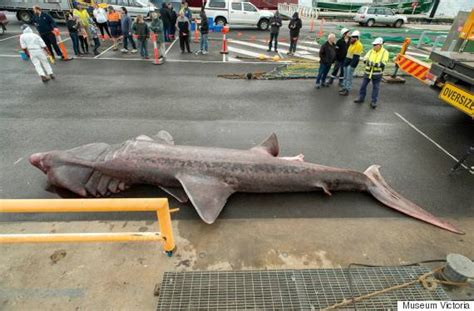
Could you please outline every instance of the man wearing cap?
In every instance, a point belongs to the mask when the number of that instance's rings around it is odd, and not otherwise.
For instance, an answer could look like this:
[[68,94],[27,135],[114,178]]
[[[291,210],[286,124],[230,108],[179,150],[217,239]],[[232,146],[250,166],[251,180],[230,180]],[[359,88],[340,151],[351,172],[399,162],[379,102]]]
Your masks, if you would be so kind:
[[379,90],[380,83],[382,79],[383,70],[389,59],[389,52],[383,48],[383,40],[380,36],[372,42],[373,48],[364,56],[365,70],[362,84],[359,91],[359,97],[353,102],[358,103],[363,103],[365,99],[367,91],[367,87],[370,82],[372,82],[373,87],[372,91],[371,108],[376,109]]
[[363,46],[359,39],[360,35],[360,31],[354,30],[350,35],[351,38],[346,57],[344,61],[344,78],[341,90],[340,89],[339,94],[343,96],[347,96],[352,88],[352,82],[353,74],[359,62],[361,56],[363,52]]
[[349,29],[343,28],[341,31],[341,37],[336,43],[336,61],[333,70],[329,78],[328,84],[332,84],[334,80],[337,76],[339,71],[339,86],[343,87],[342,86],[344,71],[344,61],[346,57],[350,38],[349,33]]

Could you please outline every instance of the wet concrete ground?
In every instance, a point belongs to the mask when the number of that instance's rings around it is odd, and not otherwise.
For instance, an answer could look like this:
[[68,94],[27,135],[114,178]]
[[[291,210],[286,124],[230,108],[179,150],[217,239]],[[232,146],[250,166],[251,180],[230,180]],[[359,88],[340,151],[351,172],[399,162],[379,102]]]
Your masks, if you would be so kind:
[[[306,161],[327,165],[362,170],[375,163],[382,166],[382,174],[393,188],[434,214],[450,221],[466,231],[465,237],[448,233],[397,213],[383,206],[369,196],[361,193],[335,193],[331,198],[319,193],[251,195],[237,194],[232,196],[216,224],[210,226],[201,222],[190,204],[182,205],[170,198],[171,205],[182,209],[173,215],[178,251],[172,259],[166,258],[155,244],[85,244],[17,245],[1,246],[0,271],[0,304],[5,310],[44,309],[73,310],[99,309],[152,310],[157,303],[151,291],[164,271],[172,269],[241,269],[338,267],[353,262],[393,264],[443,257],[450,252],[458,252],[474,258],[474,223],[473,174],[464,169],[453,175],[447,175],[455,162],[447,153],[460,158],[474,141],[474,124],[465,115],[437,99],[436,93],[415,80],[409,79],[405,85],[382,85],[379,107],[374,111],[367,104],[357,105],[352,102],[361,81],[356,79],[351,97],[338,97],[336,87],[316,90],[312,80],[272,81],[229,80],[217,78],[218,74],[271,70],[276,64],[230,63],[178,62],[195,56],[172,53],[169,57],[179,61],[158,66],[142,61],[122,61],[120,54],[97,59],[80,59],[54,65],[57,80],[44,85],[38,79],[32,65],[16,56],[16,39],[0,40],[0,173],[0,198],[58,198],[57,194],[45,191],[47,178],[25,161],[31,153],[56,149],[66,149],[92,142],[116,143],[141,134],[151,135],[164,128],[173,135],[177,144],[245,148],[253,147],[273,131],[278,135],[283,155],[305,154]],[[36,232],[83,232],[127,230],[152,230],[154,217],[146,213],[102,215],[1,215],[1,233]],[[166,196],[163,192],[151,187],[135,187],[122,195],[128,197]],[[50,254],[63,248],[68,255],[54,265],[50,261]],[[254,32],[263,40],[267,34]],[[416,131],[407,122],[426,135]]]

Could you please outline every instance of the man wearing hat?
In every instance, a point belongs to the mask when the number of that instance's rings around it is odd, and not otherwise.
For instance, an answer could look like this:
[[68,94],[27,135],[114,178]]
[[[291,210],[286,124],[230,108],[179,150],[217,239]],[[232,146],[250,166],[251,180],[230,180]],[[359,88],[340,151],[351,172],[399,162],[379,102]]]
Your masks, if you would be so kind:
[[359,91],[359,97],[353,102],[358,103],[363,103],[365,99],[367,91],[367,86],[371,81],[373,86],[372,93],[371,106],[374,110],[376,108],[380,84],[382,77],[383,71],[385,66],[388,62],[389,58],[389,52],[383,48],[383,38],[379,37],[372,42],[373,48],[364,56],[365,70],[362,84]]
[[354,30],[350,35],[351,39],[350,40],[350,44],[348,48],[347,54],[344,61],[344,78],[341,89],[339,92],[340,95],[345,96],[349,95],[352,88],[352,84],[353,74],[359,62],[361,56],[363,52],[363,46],[359,39],[360,35],[360,31]]
[[331,85],[338,75],[339,71],[339,86],[342,86],[344,71],[344,61],[346,57],[350,39],[349,32],[349,28],[343,28],[341,31],[341,37],[336,43],[336,61],[332,72],[327,83]]

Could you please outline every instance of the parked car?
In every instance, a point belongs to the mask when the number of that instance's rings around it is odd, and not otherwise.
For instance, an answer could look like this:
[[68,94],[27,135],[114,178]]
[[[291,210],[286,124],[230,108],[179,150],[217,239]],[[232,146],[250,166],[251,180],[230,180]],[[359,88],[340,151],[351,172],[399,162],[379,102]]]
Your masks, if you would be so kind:
[[380,7],[376,7],[362,6],[358,11],[354,17],[354,21],[358,22],[360,25],[364,25],[370,27],[374,26],[376,24],[382,24],[390,26],[393,26],[397,28],[401,27],[405,23],[407,23],[407,17],[403,15],[395,14],[390,8]]
[[205,7],[207,16],[214,18],[216,25],[223,25],[227,24],[236,25],[243,25],[256,26],[262,30],[267,30],[269,26],[269,21],[273,14],[271,11],[265,10],[260,10],[250,2],[234,0],[209,0]]
[[141,15],[145,17],[150,17],[150,14],[156,10],[155,5],[146,0],[103,0],[101,1],[96,1],[102,3],[98,5],[103,5],[112,6],[115,10],[120,11],[122,6],[126,8],[129,16],[134,17]]
[[0,35],[3,35],[5,33],[6,29],[6,25],[8,24],[8,20],[5,14],[5,12],[0,12]]

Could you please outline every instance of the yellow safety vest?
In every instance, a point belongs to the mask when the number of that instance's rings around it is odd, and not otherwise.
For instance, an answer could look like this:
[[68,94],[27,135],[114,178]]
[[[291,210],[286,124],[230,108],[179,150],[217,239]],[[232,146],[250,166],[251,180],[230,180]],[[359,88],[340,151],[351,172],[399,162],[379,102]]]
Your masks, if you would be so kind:
[[382,46],[381,49],[377,52],[373,49],[370,50],[366,55],[364,59],[365,59],[366,63],[365,72],[371,79],[373,75],[381,75],[383,70],[381,64],[385,65],[388,61],[389,57],[389,52],[385,49]]

